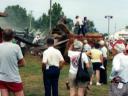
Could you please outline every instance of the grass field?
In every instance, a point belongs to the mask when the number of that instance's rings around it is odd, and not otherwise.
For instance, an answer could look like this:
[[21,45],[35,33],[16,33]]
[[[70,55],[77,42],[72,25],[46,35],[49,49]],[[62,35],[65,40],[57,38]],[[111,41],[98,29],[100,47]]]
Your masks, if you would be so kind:
[[[26,61],[26,65],[25,67],[20,69],[20,71],[24,85],[25,96],[44,96],[44,89],[42,76],[41,65],[41,58],[27,54],[26,55],[25,57]],[[69,90],[67,90],[65,84],[66,80],[68,80],[68,75],[69,65],[65,65],[63,69],[61,71],[59,82],[59,96],[69,96]],[[90,91],[88,91],[88,95],[86,96],[108,96],[108,85],[104,85],[100,86],[92,85]],[[110,64],[109,66],[109,71],[110,69]]]

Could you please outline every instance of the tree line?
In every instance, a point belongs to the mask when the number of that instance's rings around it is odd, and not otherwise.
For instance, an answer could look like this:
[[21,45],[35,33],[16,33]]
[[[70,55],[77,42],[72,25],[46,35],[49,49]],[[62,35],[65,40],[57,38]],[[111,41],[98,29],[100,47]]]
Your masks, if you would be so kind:
[[[15,30],[17,28],[21,30],[27,27],[30,28],[31,25],[31,29],[28,30],[31,31],[33,29],[37,30],[38,29],[42,32],[48,32],[49,28],[50,12],[50,11],[49,9],[47,13],[43,13],[42,16],[40,16],[36,21],[33,15],[31,13],[27,14],[27,10],[18,5],[14,5],[16,6],[9,6],[5,8],[5,13],[9,14],[8,15],[5,19],[7,23],[8,22]],[[52,15],[51,16],[52,19],[51,20],[52,27],[53,29],[56,25],[61,16],[65,16],[65,15],[60,4],[58,3],[54,3],[52,6],[51,11]],[[91,32],[97,32],[97,29],[96,29],[93,21],[89,20],[87,22],[88,31]],[[73,25],[73,21],[72,19],[67,17],[66,22],[67,20],[67,25],[70,31],[72,29]]]

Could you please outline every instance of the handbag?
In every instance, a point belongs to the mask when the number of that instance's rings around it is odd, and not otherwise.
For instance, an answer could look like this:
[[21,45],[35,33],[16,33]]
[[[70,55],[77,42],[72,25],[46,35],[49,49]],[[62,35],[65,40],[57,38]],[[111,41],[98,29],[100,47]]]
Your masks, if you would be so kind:
[[[78,70],[76,76],[75,82],[77,83],[80,82],[84,83],[88,81],[90,81],[90,75],[86,67],[86,65],[85,67],[81,59],[83,50],[83,47],[82,50],[80,54],[80,56],[78,62]],[[83,64],[83,69],[82,67]]]

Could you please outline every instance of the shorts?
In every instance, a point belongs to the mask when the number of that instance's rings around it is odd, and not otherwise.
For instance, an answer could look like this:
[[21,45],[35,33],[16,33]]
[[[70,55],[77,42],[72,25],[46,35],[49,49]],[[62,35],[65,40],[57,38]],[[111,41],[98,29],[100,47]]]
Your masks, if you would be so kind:
[[100,66],[103,64],[99,62],[94,62],[96,63],[92,63],[93,67],[93,69],[94,71],[99,70],[100,70]]
[[78,84],[75,83],[75,81],[76,75],[74,74],[69,73],[69,84],[71,88],[83,88],[87,87],[87,83],[89,82],[82,83],[84,82],[78,82]]
[[4,81],[0,81],[0,89],[8,89],[10,91],[14,92],[18,92],[22,90],[23,90],[23,84],[22,83],[8,82]]

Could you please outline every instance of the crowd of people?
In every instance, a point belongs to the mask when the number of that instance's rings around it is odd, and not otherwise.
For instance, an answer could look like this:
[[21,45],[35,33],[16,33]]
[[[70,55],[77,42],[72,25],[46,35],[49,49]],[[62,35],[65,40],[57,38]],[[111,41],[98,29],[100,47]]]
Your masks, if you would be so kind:
[[[105,44],[105,41],[101,40],[101,41],[95,43],[93,47],[88,44],[88,40],[84,39],[86,40],[81,41],[75,38],[73,42],[68,49],[68,55],[70,59],[69,74],[68,82],[65,83],[70,87],[70,96],[86,96],[85,92],[89,86],[95,85],[98,86],[102,86],[102,84],[106,84],[108,83],[107,72],[108,49]],[[0,43],[0,53],[1,51],[0,58],[0,93],[4,96],[9,96],[9,91],[13,92],[16,96],[24,96],[23,87],[22,81],[19,72],[19,67],[23,67],[25,64],[25,62],[20,46],[12,42],[13,37],[14,35],[12,30],[10,29],[5,29],[3,30],[2,31],[2,43]],[[125,45],[124,42],[120,41],[116,41],[112,44],[111,51],[114,56],[113,60],[112,61],[112,69],[110,77],[110,82],[111,80],[109,91],[109,96],[128,96],[128,91],[127,93],[128,85],[128,76],[127,72],[128,68],[128,62],[126,62],[128,58],[128,46]],[[44,84],[45,96],[59,96],[58,91],[58,82],[60,74],[61,69],[62,69],[65,62],[64,58],[60,51],[54,47],[54,39],[51,37],[49,37],[46,42],[48,48],[43,52],[42,63],[43,80]],[[77,83],[75,82],[78,69],[78,58],[80,58],[80,53],[81,55],[82,66],[86,67],[89,73],[90,77],[90,81],[83,82],[79,81]],[[94,82],[94,76],[96,76],[96,82]]]

